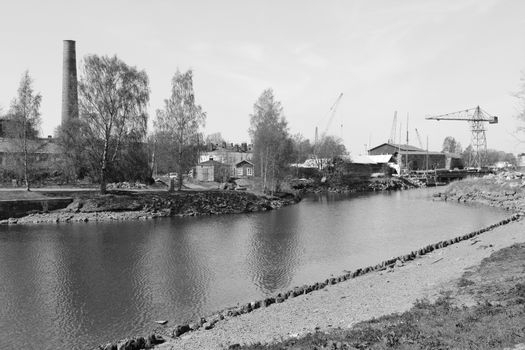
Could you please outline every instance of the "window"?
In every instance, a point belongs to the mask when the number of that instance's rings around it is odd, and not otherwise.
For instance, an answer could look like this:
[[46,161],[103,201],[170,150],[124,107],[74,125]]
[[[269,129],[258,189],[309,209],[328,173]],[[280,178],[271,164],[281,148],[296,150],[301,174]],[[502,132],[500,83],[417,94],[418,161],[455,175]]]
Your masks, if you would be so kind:
[[250,167],[245,168],[247,169],[247,175],[249,176],[253,176],[253,169],[254,168]]
[[243,176],[243,169],[244,168],[241,167],[237,168],[237,176]]

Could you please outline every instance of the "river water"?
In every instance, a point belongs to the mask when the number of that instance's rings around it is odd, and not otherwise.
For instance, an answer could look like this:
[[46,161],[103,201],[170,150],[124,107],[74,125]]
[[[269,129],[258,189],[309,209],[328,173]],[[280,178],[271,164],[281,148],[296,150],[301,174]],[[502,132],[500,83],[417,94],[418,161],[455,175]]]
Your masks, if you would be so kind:
[[167,218],[148,221],[134,221],[115,223],[84,223],[25,226],[0,226],[0,349],[86,349],[107,341],[130,336],[144,335],[156,326],[152,321],[166,319],[172,324],[196,318],[238,303],[253,301],[299,285],[321,281],[329,277],[406,253],[431,243],[450,238],[481,228],[508,216],[505,212],[490,208],[431,201],[431,190],[412,190],[392,193],[341,195],[312,195],[296,205],[268,212],[207,217]]

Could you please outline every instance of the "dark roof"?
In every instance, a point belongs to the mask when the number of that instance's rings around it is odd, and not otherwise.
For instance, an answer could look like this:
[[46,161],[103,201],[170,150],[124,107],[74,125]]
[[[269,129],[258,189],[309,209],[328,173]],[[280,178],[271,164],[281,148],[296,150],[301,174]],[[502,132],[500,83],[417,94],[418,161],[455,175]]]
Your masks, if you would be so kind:
[[252,164],[251,162],[247,160],[243,160],[239,162],[235,165],[237,167],[243,165],[241,164],[245,163],[249,165],[253,166],[253,162]]
[[415,152],[420,151],[425,151],[422,149],[414,146],[408,145],[397,144],[389,143],[387,142],[370,149],[369,151],[372,151],[383,146],[387,145],[400,150],[401,151]]

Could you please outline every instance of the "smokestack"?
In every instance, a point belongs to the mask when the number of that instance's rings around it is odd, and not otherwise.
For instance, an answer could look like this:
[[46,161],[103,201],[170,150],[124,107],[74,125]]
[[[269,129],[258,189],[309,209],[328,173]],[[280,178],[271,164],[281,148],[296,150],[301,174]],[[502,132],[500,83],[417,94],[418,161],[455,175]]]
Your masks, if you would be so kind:
[[63,40],[63,80],[62,103],[62,126],[71,119],[78,118],[78,103],[77,80],[76,57],[75,40]]

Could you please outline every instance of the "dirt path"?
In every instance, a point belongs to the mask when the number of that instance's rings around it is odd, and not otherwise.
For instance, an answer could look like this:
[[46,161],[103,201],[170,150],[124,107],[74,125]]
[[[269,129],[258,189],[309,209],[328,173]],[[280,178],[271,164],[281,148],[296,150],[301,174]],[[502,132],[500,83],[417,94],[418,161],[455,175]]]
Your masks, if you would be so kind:
[[432,252],[393,269],[371,273],[304,295],[245,314],[218,322],[213,329],[190,332],[177,339],[171,339],[157,349],[222,349],[234,344],[266,343],[297,336],[320,329],[325,330],[336,327],[347,328],[358,322],[391,313],[407,311],[417,299],[427,298],[432,301],[437,298],[441,291],[454,288],[457,281],[466,269],[479,263],[495,251],[518,242],[525,242],[525,222],[521,220],[492,230],[475,237]]

